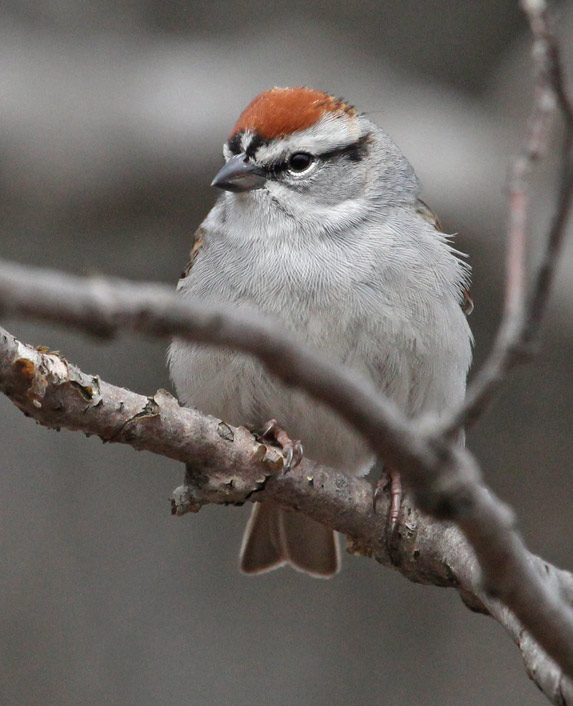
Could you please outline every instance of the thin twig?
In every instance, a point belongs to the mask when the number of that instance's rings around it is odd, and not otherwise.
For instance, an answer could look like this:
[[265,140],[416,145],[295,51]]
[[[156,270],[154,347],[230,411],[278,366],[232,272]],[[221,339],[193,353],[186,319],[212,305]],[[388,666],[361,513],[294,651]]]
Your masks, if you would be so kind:
[[[548,8],[545,0],[522,0],[522,6],[528,18],[534,39],[533,58],[536,75],[536,84],[528,131],[522,152],[513,162],[508,183],[509,199],[509,221],[507,241],[505,298],[502,320],[489,356],[469,387],[464,403],[440,424],[441,433],[452,438],[461,428],[472,425],[491,404],[511,368],[528,358],[536,341],[550,291],[558,258],[565,237],[573,190],[573,107],[567,92],[558,44],[551,28]],[[540,263],[536,270],[529,294],[527,290],[527,232],[529,216],[529,187],[527,179],[534,165],[545,153],[550,133],[551,121],[557,105],[561,110],[565,124],[562,152],[562,163],[554,214]]]

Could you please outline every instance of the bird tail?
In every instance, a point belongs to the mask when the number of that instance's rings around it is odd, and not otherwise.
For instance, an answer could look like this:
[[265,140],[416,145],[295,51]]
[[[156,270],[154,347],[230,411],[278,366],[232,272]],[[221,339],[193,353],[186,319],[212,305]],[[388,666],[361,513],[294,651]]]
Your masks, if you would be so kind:
[[255,574],[267,572],[287,564],[296,569],[318,578],[330,578],[339,571],[340,562],[338,542],[333,530],[297,512],[268,503],[255,503],[244,534],[240,555],[240,568],[244,573]]

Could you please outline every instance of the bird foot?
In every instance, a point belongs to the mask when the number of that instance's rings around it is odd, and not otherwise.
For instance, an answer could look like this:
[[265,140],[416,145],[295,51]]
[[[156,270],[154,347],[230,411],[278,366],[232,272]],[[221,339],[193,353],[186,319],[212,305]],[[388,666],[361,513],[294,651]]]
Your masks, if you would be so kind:
[[273,441],[279,445],[283,452],[284,463],[282,468],[285,474],[294,468],[302,461],[304,453],[302,443],[298,440],[292,440],[287,433],[278,423],[276,419],[271,419],[265,425],[261,434],[262,438]]
[[376,485],[373,498],[373,508],[375,513],[378,500],[383,493],[389,490],[391,498],[390,508],[388,514],[388,524],[391,531],[393,531],[399,518],[400,514],[402,495],[402,485],[399,473],[392,471],[388,472],[384,471],[381,476]]

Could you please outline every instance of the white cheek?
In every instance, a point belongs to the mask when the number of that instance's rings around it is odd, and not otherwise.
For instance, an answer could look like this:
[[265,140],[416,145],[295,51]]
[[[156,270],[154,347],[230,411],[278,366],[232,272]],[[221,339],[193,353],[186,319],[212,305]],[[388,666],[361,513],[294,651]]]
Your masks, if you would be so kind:
[[[335,204],[321,204],[317,194],[301,194],[280,183],[268,180],[266,188],[276,201],[275,207],[281,220],[294,222],[312,231],[335,230],[350,226],[362,220],[369,210],[369,205],[365,198],[348,199]],[[292,218],[281,212],[278,206],[282,207]]]
[[357,199],[350,199],[341,202],[335,205],[321,206],[317,206],[317,217],[320,218],[322,226],[331,229],[336,230],[346,227],[350,227],[363,220],[368,211],[368,205],[366,199],[359,198]]

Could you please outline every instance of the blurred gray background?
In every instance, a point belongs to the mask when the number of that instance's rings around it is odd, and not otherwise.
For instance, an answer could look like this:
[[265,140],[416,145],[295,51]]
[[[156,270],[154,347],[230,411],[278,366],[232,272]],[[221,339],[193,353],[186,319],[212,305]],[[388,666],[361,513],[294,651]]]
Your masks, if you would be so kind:
[[[401,2],[298,0],[288,2],[167,0],[4,0],[0,9],[0,256],[85,274],[94,272],[174,283],[186,261],[191,235],[216,198],[208,185],[222,161],[221,146],[242,107],[259,92],[274,85],[311,85],[345,97],[387,129],[409,157],[425,185],[424,196],[471,257],[474,273],[476,360],[483,360],[497,322],[503,274],[504,184],[508,160],[518,147],[531,94],[528,32],[515,0],[405,0]],[[63,431],[59,434],[37,426],[2,397],[0,401],[0,704],[8,706],[238,705],[424,704],[445,706],[499,704],[532,706],[546,702],[524,675],[518,651],[495,622],[467,611],[453,591],[417,586],[368,560],[345,556],[343,572],[331,582],[314,581],[286,569],[254,580],[237,573],[236,558],[248,509],[213,507],[179,520],[170,517],[168,496],[183,478],[183,468],[171,461]],[[468,439],[490,484],[517,509],[520,527],[531,549],[565,568],[572,569],[572,415],[573,251],[569,244],[545,327],[538,361],[513,375],[503,397]],[[170,385],[165,367],[165,344],[130,338],[103,344],[73,332],[15,321],[1,322],[24,340],[56,349],[88,371],[145,394]],[[550,207],[554,153],[536,178],[533,261]],[[573,4],[558,4],[559,26],[569,67],[573,67]]]

